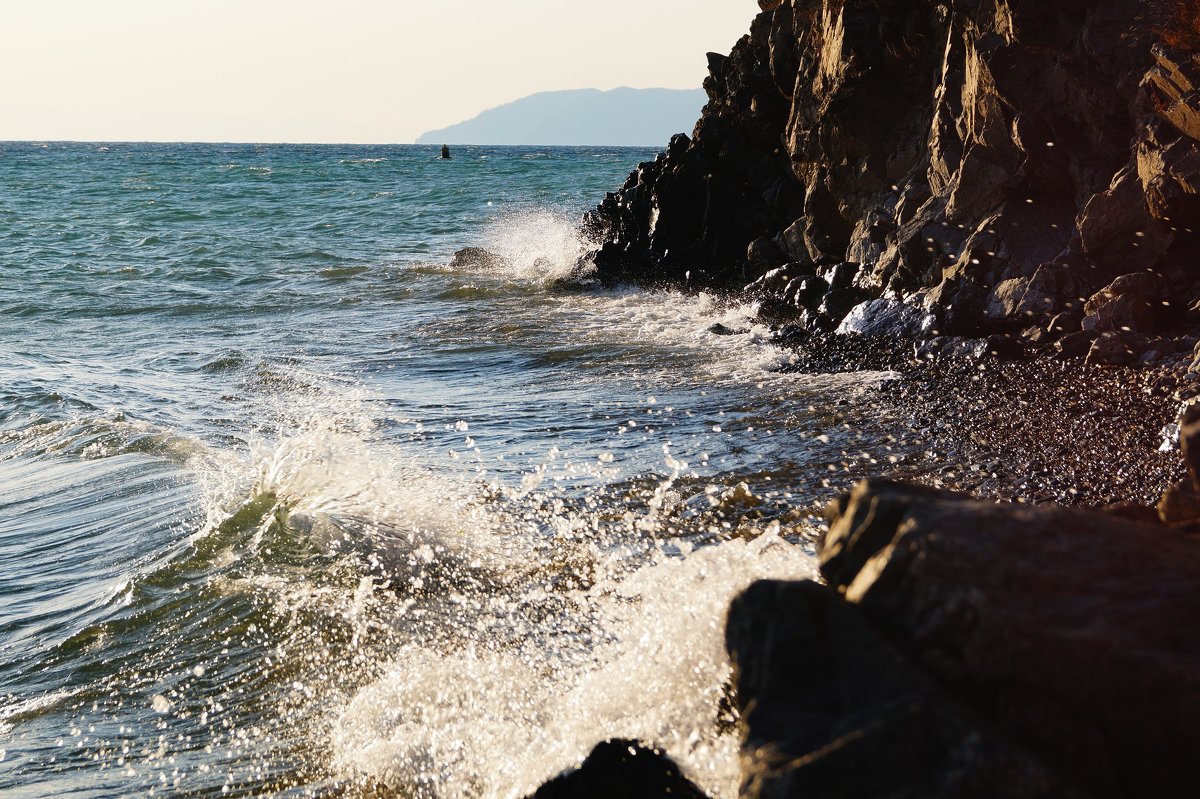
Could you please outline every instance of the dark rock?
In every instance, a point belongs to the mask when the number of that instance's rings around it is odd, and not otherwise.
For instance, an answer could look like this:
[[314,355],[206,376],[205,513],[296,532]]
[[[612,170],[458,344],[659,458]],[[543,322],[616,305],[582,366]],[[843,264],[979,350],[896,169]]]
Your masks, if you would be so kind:
[[809,582],[758,582],[733,601],[729,614],[725,638],[735,667],[736,698],[745,724],[742,795],[769,799],[811,796],[818,797],[972,798],[1081,797],[1086,795],[1068,778],[1041,763],[947,693],[857,609],[828,588]]
[[[1200,539],[1157,525],[1140,524],[1095,511],[985,503],[930,489],[870,480],[832,508],[832,524],[819,549],[822,572],[834,593],[824,605],[847,602],[954,701],[978,714],[978,734],[1016,743],[1049,773],[1095,797],[1171,795],[1191,785],[1194,755],[1200,740],[1200,642],[1189,630],[1200,609]],[[818,720],[822,729],[836,728],[840,739],[888,740],[891,728],[897,749],[911,748],[915,725],[880,718],[865,701],[840,704],[838,698],[868,692],[876,682],[897,695],[897,703],[911,707],[916,678],[894,686],[904,661],[875,649],[856,658],[839,629],[853,615],[842,609],[822,610],[825,620],[799,603],[780,626],[801,628],[803,646],[781,643],[766,628],[733,641],[758,638],[758,646],[793,668],[785,674],[815,674],[803,665],[822,662],[824,679],[794,680],[790,688],[775,689],[761,713],[766,715],[772,702],[790,701],[799,711],[792,729],[768,724],[749,734],[752,747],[763,750],[770,739],[792,752],[796,734]],[[745,674],[739,659],[739,703],[753,703],[758,687],[783,678],[752,670]],[[888,796],[920,795],[899,769]],[[865,759],[849,760],[844,778],[857,785]],[[740,619],[736,628],[755,630]],[[790,764],[801,771],[808,760]]]
[[1101,507],[1100,509],[1103,513],[1123,519],[1144,524],[1157,524],[1161,522],[1159,512],[1156,508],[1134,502],[1120,502]]
[[1020,360],[1028,356],[1025,345],[1021,339],[1013,335],[995,334],[985,339],[985,345],[984,354],[1002,360]]
[[477,268],[490,269],[503,267],[506,263],[505,259],[499,255],[480,247],[467,247],[456,251],[450,264],[451,268]]
[[740,335],[750,332],[746,329],[733,329],[721,323],[715,323],[708,328],[708,332],[717,335],[725,336]]
[[822,278],[813,276],[795,278],[785,286],[784,295],[785,299],[794,306],[815,310],[819,307],[822,299],[829,289],[829,283]]
[[1011,336],[996,335],[985,338],[976,338],[937,336],[918,343],[914,348],[915,357],[919,360],[978,360],[990,357],[999,358],[1003,360],[1017,360],[1023,358],[1026,353],[1020,341]]
[[[1169,33],[1186,25],[1134,0],[1010,0],[1003,5],[895,0],[830,7],[812,0],[769,1],[727,57],[710,55],[706,107],[692,137],[673,138],[666,154],[640,168],[585,220],[601,244],[593,255],[600,279],[734,288],[756,280],[785,260],[848,263],[819,273],[831,286],[817,317],[826,327],[837,325],[854,304],[882,296],[934,312],[946,334],[975,338],[1002,331],[1042,341],[1076,332],[1046,326],[1055,315],[1075,310],[1119,274],[1154,269],[1167,298],[1119,296],[1089,315],[1097,332],[1157,332],[1179,323],[1181,312],[1163,314],[1159,306],[1198,294],[1188,267],[1200,254],[1200,202],[1200,65]],[[1200,327],[1200,312],[1186,323]]]
[[984,311],[986,317],[993,320],[1007,320],[1023,314],[1023,303],[1029,284],[1029,278],[1018,277],[1003,281],[993,288],[988,297],[988,303]]
[[829,322],[832,327],[836,327],[856,305],[865,300],[864,292],[858,289],[852,288],[840,290],[831,290],[825,294],[818,309],[818,314]]
[[697,786],[683,776],[676,764],[661,752],[647,748],[635,741],[615,739],[599,743],[578,768],[558,776],[544,784],[533,794],[532,799],[613,799],[618,796],[633,799],[702,799],[706,796]]
[[744,290],[753,295],[762,297],[773,296],[782,298],[789,283],[798,278],[815,274],[815,266],[810,262],[792,262],[781,266],[771,269],[746,286]]
[[785,259],[773,243],[770,237],[762,236],[749,244],[746,256],[749,268],[756,274],[761,274],[783,265]]
[[860,270],[860,264],[845,262],[834,265],[829,271],[826,276],[828,282],[831,290],[840,291],[851,289],[854,284],[854,279]]
[[1145,342],[1144,338],[1128,332],[1107,332],[1099,335],[1092,343],[1086,355],[1087,364],[1114,366],[1131,365],[1141,353]]
[[1192,402],[1186,404],[1181,410],[1178,422],[1179,428],[1179,442],[1185,465],[1194,490],[1200,494],[1200,403]]
[[1061,312],[1053,317],[1047,327],[1047,331],[1053,338],[1058,339],[1068,334],[1079,332],[1081,330],[1082,312],[1078,310]]
[[1063,358],[1083,358],[1088,355],[1098,335],[1091,331],[1085,331],[1081,330],[1064,336],[1054,343],[1055,350]]
[[1117,331],[1122,332],[1147,332],[1154,329],[1156,321],[1154,310],[1150,301],[1140,294],[1128,293],[1105,301],[1082,319],[1081,325],[1083,329],[1100,333]]

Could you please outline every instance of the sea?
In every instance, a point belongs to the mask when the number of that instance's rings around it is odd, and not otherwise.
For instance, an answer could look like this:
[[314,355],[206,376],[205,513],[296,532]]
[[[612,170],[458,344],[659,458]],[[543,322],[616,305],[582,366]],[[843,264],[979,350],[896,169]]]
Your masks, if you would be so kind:
[[[737,795],[738,733],[722,630],[728,601],[757,578],[812,578],[819,511],[849,467],[888,459],[887,447],[846,421],[845,409],[881,390],[888,373],[810,374],[754,318],[755,307],[697,293],[564,285],[589,246],[578,220],[654,149],[461,146],[443,161],[437,147],[0,142],[0,797],[522,797],[609,737],[633,738],[664,750],[716,798]],[[456,249],[483,246],[500,258],[453,267]]]

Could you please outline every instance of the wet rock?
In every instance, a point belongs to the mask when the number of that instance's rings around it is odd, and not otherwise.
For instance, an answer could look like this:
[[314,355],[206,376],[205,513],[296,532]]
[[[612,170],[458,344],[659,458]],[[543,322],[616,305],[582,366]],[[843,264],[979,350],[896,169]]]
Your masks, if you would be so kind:
[[839,291],[847,290],[852,288],[854,284],[854,280],[860,269],[860,265],[855,263],[844,262],[837,264],[830,268],[825,276],[828,282],[830,290]]
[[757,583],[732,605],[726,637],[735,665],[737,697],[747,728],[744,787],[764,795],[1133,797],[1174,794],[1191,784],[1193,755],[1200,743],[1200,646],[1187,631],[1200,611],[1200,538],[1094,511],[987,503],[927,488],[868,480],[830,508],[831,527],[818,546],[826,588],[811,584]]
[[748,333],[748,329],[737,329],[731,328],[721,323],[715,323],[708,328],[708,332],[717,335],[723,336],[742,335]]
[[829,284],[825,279],[813,276],[795,278],[788,283],[784,291],[784,297],[792,305],[808,309],[815,310],[819,307],[823,298],[830,288]]
[[914,348],[914,353],[917,360],[980,360],[986,358],[997,358],[1003,360],[1020,360],[1028,354],[1020,340],[1012,336],[998,334],[984,338],[949,337],[937,336],[918,343]]
[[684,777],[675,763],[660,751],[647,748],[636,741],[613,739],[597,745],[578,768],[558,776],[541,786],[529,799],[612,799],[617,796],[632,799],[663,799],[678,797],[685,799],[704,799],[705,795],[696,785]]
[[850,288],[839,290],[831,290],[824,295],[818,310],[818,315],[828,322],[831,328],[838,326],[851,310],[866,299],[865,292],[855,288]]
[[503,267],[507,262],[502,256],[480,247],[467,247],[456,251],[450,264],[451,268],[477,268],[490,269]]
[[770,269],[745,287],[745,291],[753,295],[763,297],[771,296],[782,298],[789,283],[797,278],[815,275],[815,266],[810,262],[791,262],[784,265]]
[[936,328],[936,320],[932,315],[894,300],[878,299],[858,304],[851,309],[844,318],[837,329],[837,333],[843,335],[884,336],[895,338],[910,337],[920,337],[928,334]]

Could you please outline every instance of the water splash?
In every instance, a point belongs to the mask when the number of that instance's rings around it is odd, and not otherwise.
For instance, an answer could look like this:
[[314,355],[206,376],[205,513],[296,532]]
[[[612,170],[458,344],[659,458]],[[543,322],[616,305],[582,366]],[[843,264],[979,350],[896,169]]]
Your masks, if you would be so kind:
[[578,218],[565,212],[546,209],[536,209],[501,215],[489,224],[485,232],[485,248],[501,257],[497,267],[505,276],[515,279],[548,284],[562,278],[583,276],[580,267],[583,257],[596,246],[579,227]]
[[[723,646],[724,613],[731,598],[755,579],[811,577],[813,553],[777,520],[714,532],[727,514],[742,515],[756,499],[747,485],[703,490],[703,503],[685,501],[697,476],[664,445],[665,477],[614,489],[601,485],[570,497],[549,480],[557,464],[544,462],[510,485],[442,478],[370,446],[372,427],[356,415],[356,400],[308,397],[292,410],[285,435],[253,444],[246,455],[207,465],[210,518],[203,535],[220,540],[231,525],[240,531],[241,557],[264,561],[224,579],[225,591],[267,593],[280,618],[298,613],[343,627],[343,650],[335,656],[293,663],[297,688],[280,713],[310,732],[332,777],[416,797],[499,797],[524,795],[546,778],[577,763],[599,739],[628,736],[662,747],[716,797],[737,793],[737,730],[726,696],[730,670]],[[291,560],[307,569],[281,568],[281,552],[301,538],[326,561]],[[451,428],[460,435],[476,432],[462,421]]]
[[753,539],[729,541],[681,556],[663,555],[627,574],[620,567],[585,591],[571,592],[562,597],[577,626],[569,635],[554,636],[554,619],[546,619],[544,632],[527,643],[506,646],[490,633],[493,627],[508,624],[537,593],[495,598],[497,613],[450,630],[435,646],[404,646],[382,677],[360,691],[338,718],[333,733],[336,766],[418,797],[512,797],[530,793],[542,780],[578,763],[596,742],[611,737],[633,737],[664,748],[691,777],[716,796],[737,795],[737,731],[725,699],[730,669],[723,647],[723,621],[728,602],[755,578],[795,578],[813,576],[811,554],[779,538],[776,526]]

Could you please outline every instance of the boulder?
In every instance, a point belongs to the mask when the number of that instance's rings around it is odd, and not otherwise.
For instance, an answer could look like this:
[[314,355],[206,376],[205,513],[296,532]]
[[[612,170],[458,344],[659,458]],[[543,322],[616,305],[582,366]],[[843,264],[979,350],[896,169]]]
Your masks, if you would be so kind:
[[502,268],[507,262],[502,256],[480,247],[466,247],[455,252],[454,257],[450,263],[450,267],[462,269],[469,268],[480,268],[485,269]]
[[814,276],[796,278],[789,282],[784,290],[784,298],[794,306],[815,310],[819,307],[822,299],[829,290],[829,283],[822,278]]
[[1120,332],[1148,332],[1156,328],[1157,318],[1151,301],[1136,291],[1097,301],[1094,296],[1088,303],[1089,312],[1081,321],[1082,329],[1099,333]]
[[1079,330],[1065,335],[1054,342],[1054,349],[1061,358],[1086,358],[1098,336],[1096,332]]
[[705,799],[705,794],[694,784],[683,776],[678,766],[662,752],[648,748],[636,741],[613,739],[598,744],[578,768],[554,778],[541,786],[529,799],[612,799],[617,796],[632,799]]
[[795,797],[888,797],[896,799],[1013,799],[1088,796],[1069,777],[1044,764],[945,691],[878,626],[831,589],[812,582],[763,582],[755,583],[731,604],[725,639],[735,668],[735,693],[745,728],[741,795],[763,799],[791,799]]
[[[1191,721],[1200,709],[1200,641],[1179,636],[1179,625],[1200,609],[1200,540],[1091,511],[995,505],[883,483],[863,483],[855,490],[821,546],[822,569],[832,585],[914,645],[922,663],[943,680],[983,700],[1005,726],[1058,753],[1059,762],[1080,766],[1091,782],[1110,770],[1130,790],[1165,791],[1179,786],[1200,731]],[[1117,762],[1104,762],[1109,751],[1127,754]]]
[[930,314],[894,300],[876,299],[855,305],[845,316],[835,332],[842,335],[882,336],[895,338],[908,337],[922,337],[930,334],[936,328],[936,319]]
[[[917,776],[884,758],[885,789],[843,794],[859,796],[1087,795],[1101,798],[1188,794],[1194,785],[1193,763],[1200,736],[1200,638],[1190,633],[1200,605],[1200,538],[1158,525],[1140,523],[1096,511],[983,502],[932,489],[868,480],[830,509],[831,526],[819,545],[819,559],[829,589],[805,588],[802,599],[767,614],[749,611],[782,589],[753,587],[731,612],[728,636],[737,667],[738,703],[747,714],[747,759],[775,748],[791,756],[786,767],[831,784],[861,785],[869,758],[833,758],[841,747],[868,744],[871,752],[918,750],[928,767]],[[956,794],[923,793],[931,783],[960,774],[1004,774],[990,769],[998,751],[1027,782],[991,793],[985,784]],[[935,714],[934,708],[975,732],[979,759],[958,760],[955,744],[924,723],[913,723],[912,714]],[[778,702],[796,710],[789,724],[769,717]],[[767,782],[775,779],[774,760],[759,765]],[[891,694],[895,717],[882,712]],[[921,675],[938,687],[930,696]]]
[[1143,337],[1126,331],[1101,333],[1092,343],[1086,354],[1086,362],[1090,364],[1112,366],[1123,366],[1132,364],[1142,353],[1145,341]]

